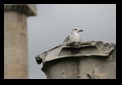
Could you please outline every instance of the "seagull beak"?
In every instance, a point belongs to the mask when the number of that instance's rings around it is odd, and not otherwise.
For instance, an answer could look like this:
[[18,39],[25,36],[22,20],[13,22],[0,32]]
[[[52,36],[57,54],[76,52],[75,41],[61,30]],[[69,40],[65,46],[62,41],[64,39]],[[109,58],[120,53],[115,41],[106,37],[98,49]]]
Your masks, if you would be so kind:
[[83,30],[79,30],[78,32],[83,32]]

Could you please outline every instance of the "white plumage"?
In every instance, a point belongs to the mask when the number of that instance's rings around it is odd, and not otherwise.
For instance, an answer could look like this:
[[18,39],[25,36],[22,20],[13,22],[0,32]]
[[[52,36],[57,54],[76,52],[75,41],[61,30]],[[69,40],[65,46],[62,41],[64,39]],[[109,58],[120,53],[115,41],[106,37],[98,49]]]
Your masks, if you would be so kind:
[[79,32],[83,32],[83,30],[79,29],[73,29],[71,32],[71,34],[65,38],[64,43],[67,42],[80,42],[81,40]]

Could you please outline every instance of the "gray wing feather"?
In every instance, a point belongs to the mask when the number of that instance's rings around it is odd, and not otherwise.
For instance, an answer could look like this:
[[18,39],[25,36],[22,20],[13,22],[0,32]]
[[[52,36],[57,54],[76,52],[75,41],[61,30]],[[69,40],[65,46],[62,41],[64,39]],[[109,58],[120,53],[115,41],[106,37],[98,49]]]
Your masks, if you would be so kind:
[[69,41],[69,36],[67,36],[64,41],[65,42]]

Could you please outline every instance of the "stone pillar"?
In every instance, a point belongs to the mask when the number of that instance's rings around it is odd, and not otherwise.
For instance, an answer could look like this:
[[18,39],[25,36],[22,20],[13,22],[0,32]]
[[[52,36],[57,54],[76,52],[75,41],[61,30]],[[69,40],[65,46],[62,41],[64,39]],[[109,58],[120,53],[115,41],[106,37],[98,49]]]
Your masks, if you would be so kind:
[[87,42],[81,42],[79,45],[79,42],[74,44],[74,45],[71,43],[65,44],[67,45],[62,44],[51,49],[41,54],[36,57],[35,57],[38,64],[41,64],[42,61],[43,63],[42,71],[46,74],[48,80],[49,79],[116,79],[116,45],[112,43],[104,43],[100,41],[89,41]]
[[27,4],[4,4],[4,78],[7,79],[27,79],[28,77],[28,62],[27,58],[28,54],[27,47],[27,21],[26,21],[28,16],[32,16],[36,15],[36,9],[35,5]]

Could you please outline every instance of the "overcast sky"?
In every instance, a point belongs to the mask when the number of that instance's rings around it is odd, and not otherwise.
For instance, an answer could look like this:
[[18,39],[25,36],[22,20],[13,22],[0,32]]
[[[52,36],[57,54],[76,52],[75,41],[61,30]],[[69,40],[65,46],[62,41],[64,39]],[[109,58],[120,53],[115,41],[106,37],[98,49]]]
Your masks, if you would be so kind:
[[116,43],[116,5],[114,4],[38,4],[37,7],[37,16],[30,17],[29,16],[27,20],[28,26],[28,44],[29,68],[29,78],[32,79],[44,79],[46,78],[45,74],[41,71],[42,65],[38,65],[35,60],[35,56],[42,53],[43,52],[62,43],[63,42],[65,37],[70,34],[71,30],[74,28],[78,28],[83,29],[84,32],[80,33],[81,37],[83,41],[91,41],[91,40]]

